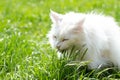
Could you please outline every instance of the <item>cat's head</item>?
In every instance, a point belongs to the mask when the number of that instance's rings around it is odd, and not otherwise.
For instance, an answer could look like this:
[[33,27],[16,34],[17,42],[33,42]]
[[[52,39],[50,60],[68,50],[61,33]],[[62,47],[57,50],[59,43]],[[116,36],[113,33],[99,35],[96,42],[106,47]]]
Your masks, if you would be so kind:
[[83,40],[83,30],[84,16],[81,14],[73,13],[73,12],[65,14],[66,15],[59,14],[55,12],[51,11],[50,16],[51,20],[53,24],[52,23],[52,27],[48,35],[49,41],[52,47],[57,49],[61,51],[64,50],[68,49],[73,46],[77,46],[81,44]]

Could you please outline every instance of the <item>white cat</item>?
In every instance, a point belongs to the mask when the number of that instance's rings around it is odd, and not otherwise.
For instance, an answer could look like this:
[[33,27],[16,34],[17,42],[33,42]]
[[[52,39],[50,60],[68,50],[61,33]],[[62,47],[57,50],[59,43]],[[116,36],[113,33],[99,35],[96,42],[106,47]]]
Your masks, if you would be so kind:
[[108,16],[105,16],[101,14],[90,13],[88,14],[78,13],[72,12],[65,14],[58,14],[57,12],[51,11],[50,16],[50,17],[52,21],[53,22],[52,27],[48,35],[49,39],[49,41],[52,47],[57,49],[61,51],[63,50],[67,50],[71,49],[72,46],[74,46],[78,49],[83,45],[85,45],[86,48],[88,48],[88,50],[86,54],[85,55],[83,60],[88,60],[92,62],[87,66],[92,69],[97,68],[100,66],[104,67],[105,66],[112,62],[114,65],[119,67],[120,69],[120,29],[119,27],[113,18]]

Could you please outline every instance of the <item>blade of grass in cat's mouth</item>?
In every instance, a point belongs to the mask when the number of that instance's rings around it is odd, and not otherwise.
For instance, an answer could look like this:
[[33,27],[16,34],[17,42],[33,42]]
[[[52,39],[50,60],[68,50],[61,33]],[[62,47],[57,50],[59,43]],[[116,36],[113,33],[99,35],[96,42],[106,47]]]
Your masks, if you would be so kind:
[[63,50],[59,50],[58,48],[57,52],[61,52],[62,54],[68,51],[66,50],[68,49],[64,50],[66,49]]

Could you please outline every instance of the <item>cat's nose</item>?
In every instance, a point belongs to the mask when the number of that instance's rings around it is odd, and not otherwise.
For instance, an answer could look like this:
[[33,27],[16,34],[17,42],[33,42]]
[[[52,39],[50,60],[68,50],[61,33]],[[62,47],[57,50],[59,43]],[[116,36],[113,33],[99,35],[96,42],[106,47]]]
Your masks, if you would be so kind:
[[56,46],[57,49],[60,49],[60,46]]

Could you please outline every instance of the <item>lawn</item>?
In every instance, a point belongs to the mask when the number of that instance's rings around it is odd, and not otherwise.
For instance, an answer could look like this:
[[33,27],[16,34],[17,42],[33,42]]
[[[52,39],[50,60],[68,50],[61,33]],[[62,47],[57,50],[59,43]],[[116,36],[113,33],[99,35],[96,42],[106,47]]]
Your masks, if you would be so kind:
[[61,59],[63,60],[57,58],[56,51],[51,48],[47,38],[46,35],[50,29],[51,27],[51,22],[49,16],[50,9],[64,14],[65,13],[70,11],[81,12],[87,13],[88,12],[92,11],[101,12],[107,15],[113,16],[116,20],[118,22],[120,22],[120,1],[118,0],[1,0],[0,3],[0,80],[76,80],[78,77],[80,80],[84,79],[86,80],[90,79],[94,80],[101,79],[106,80],[111,79],[120,78],[120,72],[116,69],[114,69],[108,68],[101,71],[94,70],[90,71],[87,70],[85,65],[81,63],[81,66],[76,64],[77,65],[67,65],[69,61],[68,59]]

